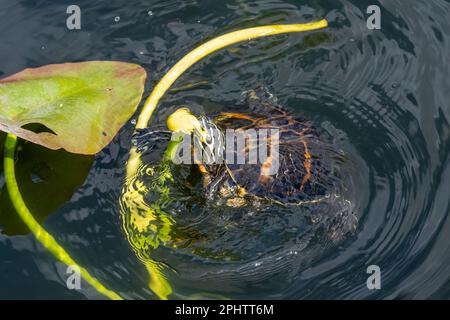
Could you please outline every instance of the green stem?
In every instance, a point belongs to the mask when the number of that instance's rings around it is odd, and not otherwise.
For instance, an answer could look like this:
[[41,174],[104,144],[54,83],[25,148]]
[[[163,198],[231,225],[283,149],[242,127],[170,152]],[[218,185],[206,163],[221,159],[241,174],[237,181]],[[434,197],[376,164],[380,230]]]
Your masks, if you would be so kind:
[[98,292],[111,299],[118,300],[123,299],[118,294],[104,287],[97,279],[90,275],[88,271],[77,264],[71,257],[45,229],[36,221],[26,205],[22,197],[16,180],[15,171],[15,153],[17,142],[17,137],[9,133],[6,138],[4,149],[4,172],[7,189],[14,207],[20,217],[25,224],[31,231],[40,243],[53,254],[54,254],[56,258],[68,266],[76,266],[80,271],[81,275],[85,281],[95,288]]

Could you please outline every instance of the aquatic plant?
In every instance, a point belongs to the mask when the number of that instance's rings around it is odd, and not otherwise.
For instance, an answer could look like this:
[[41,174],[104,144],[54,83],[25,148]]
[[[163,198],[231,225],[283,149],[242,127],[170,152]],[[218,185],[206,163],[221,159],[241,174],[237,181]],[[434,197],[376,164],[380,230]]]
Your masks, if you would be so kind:
[[[15,166],[15,155],[18,137],[54,149],[63,148],[71,152],[83,154],[95,154],[106,146],[135,111],[142,95],[145,71],[137,65],[118,62],[95,61],[89,62],[44,66],[36,69],[27,69],[0,81],[0,129],[9,133],[6,139],[4,157],[4,171],[7,188],[14,207],[20,217],[42,245],[55,255],[59,260],[67,265],[78,265],[64,249],[35,219],[23,199],[16,179]],[[156,86],[145,103],[136,124],[136,129],[145,129],[161,98],[170,87],[186,70],[206,56],[227,46],[257,38],[285,33],[309,31],[327,27],[327,20],[312,23],[285,25],[271,25],[245,29],[225,34],[200,45],[175,64]],[[159,298],[167,299],[172,291],[171,287],[158,264],[147,257],[141,257],[141,261],[146,265],[150,278],[150,287]],[[82,277],[102,294],[112,299],[121,299],[121,296],[105,287],[84,268],[80,268]],[[126,185],[136,173],[141,163],[140,152],[132,146],[127,164]],[[34,132],[23,127],[29,123],[43,125],[43,132]],[[124,196],[133,204],[142,202],[135,197],[142,197],[136,192]],[[151,220],[156,212],[148,211],[147,219]],[[165,174],[161,182],[170,179],[170,175]],[[164,241],[164,233],[160,233],[160,240]]]

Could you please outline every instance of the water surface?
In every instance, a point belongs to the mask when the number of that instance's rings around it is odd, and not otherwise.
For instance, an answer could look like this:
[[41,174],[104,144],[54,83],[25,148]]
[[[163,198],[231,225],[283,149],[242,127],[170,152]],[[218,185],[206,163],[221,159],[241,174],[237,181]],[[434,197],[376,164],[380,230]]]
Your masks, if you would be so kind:
[[[238,45],[210,56],[185,74],[163,100],[152,121],[152,126],[163,124],[168,114],[178,105],[189,105],[195,112],[216,113],[238,103],[241,92],[262,85],[268,87],[284,107],[313,121],[349,158],[350,197],[358,218],[357,230],[331,246],[306,250],[304,242],[298,241],[299,227],[304,226],[303,216],[290,211],[268,210],[253,221],[248,211],[237,210],[231,216],[229,210],[206,211],[214,233],[234,219],[248,227],[253,223],[266,237],[255,237],[257,243],[246,242],[243,233],[225,233],[220,243],[209,243],[210,247],[240,249],[239,256],[215,256],[160,246],[151,256],[168,266],[167,276],[174,289],[173,299],[215,294],[231,298],[350,299],[435,298],[446,299],[450,297],[449,199],[450,159],[449,55],[450,5],[447,1],[171,1],[77,1],[82,11],[82,30],[69,32],[65,25],[67,1],[29,1],[3,0],[0,5],[0,76],[6,76],[26,68],[69,61],[118,60],[139,63],[148,71],[146,97],[155,84],[179,58],[204,41],[228,31],[262,24],[307,22],[327,18],[331,28],[311,33],[283,35]],[[44,150],[25,149],[17,164],[24,163],[22,184],[37,184],[42,194],[25,195],[43,215],[44,225],[76,259],[107,286],[129,299],[151,299],[157,297],[148,289],[148,272],[127,243],[120,216],[120,200],[133,127],[131,119],[109,146],[93,158],[48,153]],[[0,248],[0,298],[56,298],[69,299],[102,298],[86,284],[80,291],[68,291],[65,285],[65,266],[55,260],[32,236],[16,229],[7,214],[5,189],[1,190]],[[180,198],[184,208],[178,215],[184,224],[203,221],[201,200]],[[382,30],[368,30],[366,26],[366,8],[374,3],[381,7]],[[375,264],[382,269],[382,290],[368,290],[366,267]],[[35,159],[64,159],[68,167],[61,171],[79,170],[79,177],[52,171]],[[48,172],[56,172],[68,182],[62,189]],[[234,234],[239,238],[225,238]]]

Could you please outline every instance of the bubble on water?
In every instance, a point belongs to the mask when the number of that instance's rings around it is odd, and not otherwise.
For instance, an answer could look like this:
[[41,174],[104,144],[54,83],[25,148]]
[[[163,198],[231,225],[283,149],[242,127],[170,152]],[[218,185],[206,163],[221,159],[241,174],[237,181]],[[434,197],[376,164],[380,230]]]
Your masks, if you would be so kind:
[[153,15],[153,11],[149,10],[151,11],[148,11],[148,15],[151,16]]
[[119,22],[120,20],[120,16],[116,16],[114,19],[115,22]]
[[257,262],[253,265],[256,267],[257,267],[261,266],[261,262]]

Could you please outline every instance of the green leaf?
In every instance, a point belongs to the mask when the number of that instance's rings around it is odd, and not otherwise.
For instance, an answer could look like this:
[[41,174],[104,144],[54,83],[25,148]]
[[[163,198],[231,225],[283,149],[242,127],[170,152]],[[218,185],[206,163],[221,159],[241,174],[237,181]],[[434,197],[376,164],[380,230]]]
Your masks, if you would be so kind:
[[[146,73],[143,68],[135,64],[120,62],[98,61],[49,65],[33,69],[27,69],[6,78],[0,80],[0,130],[14,134],[19,137],[51,149],[58,149],[63,148],[69,152],[83,154],[95,154],[108,145],[115,135],[130,117],[134,114],[143,94]],[[34,132],[30,130],[30,126],[39,125],[44,128],[43,132]]]
[[[18,160],[16,163],[16,175],[21,193],[28,207],[38,222],[42,223],[48,215],[54,213],[57,209],[70,200],[74,193],[84,182],[88,174],[95,156],[82,155],[70,153],[63,150],[50,150],[41,146],[26,142],[21,142],[18,148]],[[17,214],[9,197],[6,185],[1,188],[0,195],[0,233],[8,235],[17,235],[26,234],[30,232]]]

